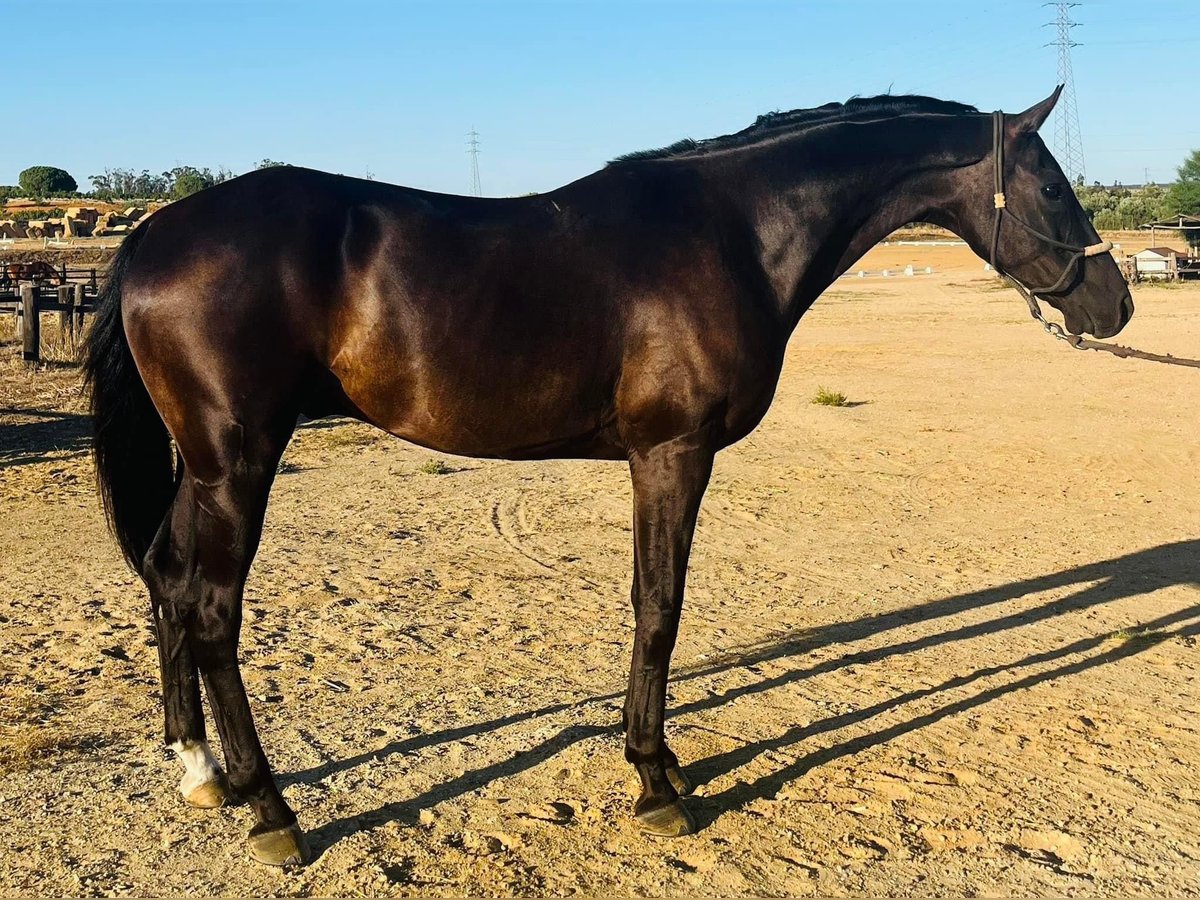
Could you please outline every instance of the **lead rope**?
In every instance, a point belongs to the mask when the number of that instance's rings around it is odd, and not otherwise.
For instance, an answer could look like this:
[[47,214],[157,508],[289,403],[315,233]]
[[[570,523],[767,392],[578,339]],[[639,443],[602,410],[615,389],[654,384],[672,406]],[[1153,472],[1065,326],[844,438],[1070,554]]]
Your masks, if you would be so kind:
[[[1059,324],[1046,320],[1035,295],[1054,293],[1066,285],[1082,261],[1086,258],[1112,252],[1112,242],[1105,241],[1085,247],[1077,247],[1059,241],[1037,230],[1007,209],[1004,187],[1004,113],[996,110],[993,114],[993,152],[995,163],[994,193],[995,214],[990,251],[990,264],[995,271],[1017,289],[1026,301],[1033,318],[1039,322],[1047,333],[1078,350],[1094,350],[1106,352],[1121,358],[1135,358],[1172,365],[1200,368],[1200,360],[1151,353],[1122,345],[1097,341],[1068,333]],[[997,259],[1001,225],[1005,215],[1043,242],[1074,253],[1057,281],[1048,288],[1030,289],[1000,267]]]

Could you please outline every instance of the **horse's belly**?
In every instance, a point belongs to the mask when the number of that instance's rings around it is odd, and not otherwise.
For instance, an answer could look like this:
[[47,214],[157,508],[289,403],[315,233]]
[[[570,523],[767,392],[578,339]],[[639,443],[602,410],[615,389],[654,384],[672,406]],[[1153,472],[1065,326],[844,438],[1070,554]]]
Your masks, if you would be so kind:
[[601,378],[582,370],[521,365],[520,360],[492,360],[488,366],[477,360],[409,359],[382,366],[350,366],[337,373],[347,397],[372,423],[397,436],[427,447],[464,456],[523,459],[569,456],[623,458],[611,412],[611,387],[606,389]]

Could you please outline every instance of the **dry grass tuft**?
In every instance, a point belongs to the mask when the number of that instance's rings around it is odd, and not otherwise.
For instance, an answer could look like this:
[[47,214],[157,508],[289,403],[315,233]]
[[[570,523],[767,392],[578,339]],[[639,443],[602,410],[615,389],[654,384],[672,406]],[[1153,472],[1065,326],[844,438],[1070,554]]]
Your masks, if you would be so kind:
[[314,433],[321,435],[318,439],[321,444],[328,448],[335,449],[371,446],[384,438],[384,433],[364,424],[354,423],[341,425]]
[[1164,631],[1144,628],[1137,629],[1120,629],[1109,636],[1111,640],[1123,643],[1133,642],[1139,644],[1150,645],[1162,642],[1170,638],[1170,634]]
[[844,407],[848,405],[849,401],[844,393],[830,390],[824,387],[819,386],[816,393],[811,400],[811,404],[835,407]]

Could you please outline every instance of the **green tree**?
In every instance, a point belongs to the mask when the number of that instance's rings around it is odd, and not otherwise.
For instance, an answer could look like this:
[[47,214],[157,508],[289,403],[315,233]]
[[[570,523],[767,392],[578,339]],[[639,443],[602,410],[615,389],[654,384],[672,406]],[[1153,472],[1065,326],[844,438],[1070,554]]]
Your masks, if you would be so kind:
[[181,199],[209,187],[211,183],[198,173],[183,173],[176,177],[171,192],[173,199]]
[[[1194,150],[1177,170],[1178,180],[1170,188],[1164,203],[1164,208],[1167,215],[1182,215],[1200,216],[1200,150]],[[1200,231],[1193,230],[1182,232],[1193,249],[1200,249]]]
[[90,176],[93,197],[101,200],[124,199],[164,199],[169,196],[172,182],[168,172],[160,176],[152,175],[147,169],[140,172],[127,169],[105,169],[103,174]]
[[1168,191],[1167,202],[1168,212],[1172,214],[1200,215],[1200,150],[1194,150],[1177,170],[1178,180]]
[[71,194],[77,192],[78,186],[74,178],[65,170],[50,166],[33,166],[19,173],[18,182],[23,192],[33,197],[40,198],[63,194]]
[[198,168],[191,166],[181,166],[167,172],[163,173],[163,178],[171,184],[171,195],[173,199],[180,199],[227,180],[233,177],[231,172],[222,168],[215,173],[207,168]]
[[255,169],[258,170],[276,167],[288,167],[291,165],[284,162],[272,160],[268,158],[264,158],[260,162],[256,164]]

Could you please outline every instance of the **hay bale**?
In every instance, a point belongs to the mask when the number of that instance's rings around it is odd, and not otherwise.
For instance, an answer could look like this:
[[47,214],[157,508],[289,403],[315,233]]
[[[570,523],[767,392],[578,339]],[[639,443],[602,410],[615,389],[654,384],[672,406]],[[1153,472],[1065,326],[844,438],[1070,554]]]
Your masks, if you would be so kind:
[[30,220],[27,224],[27,237],[32,238],[49,238],[61,236],[63,233],[64,227],[60,219],[46,219]]
[[104,235],[112,233],[110,229],[114,223],[119,217],[114,213],[104,213],[99,215],[92,229],[92,235],[97,236]]
[[130,223],[131,223],[143,217],[147,212],[146,208],[137,206],[130,206],[125,209],[121,215],[125,219]]
[[97,208],[93,207],[71,207],[66,210],[65,217],[80,223],[85,223],[89,226],[93,226],[99,217],[99,212]]
[[90,224],[84,220],[68,217],[62,218],[63,232],[64,237],[85,237],[90,236],[92,232],[92,228]]
[[27,235],[27,226],[25,222],[9,219],[5,220],[0,220],[0,237],[14,239],[25,238]]

